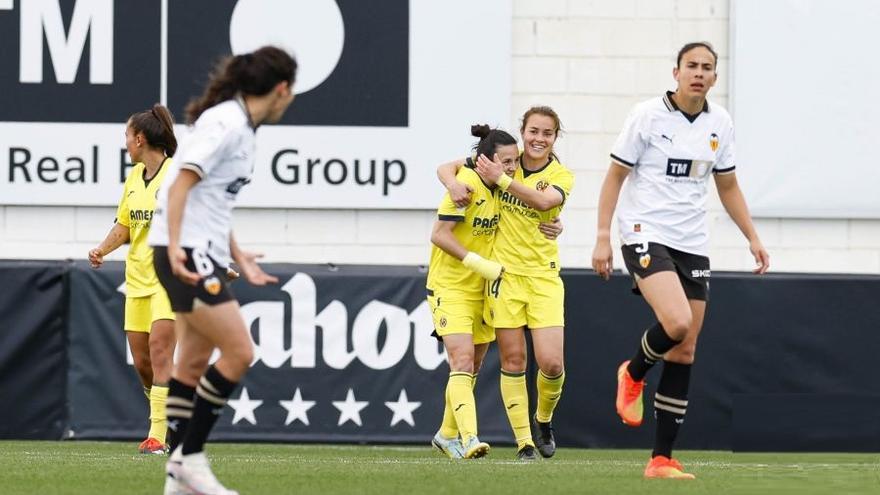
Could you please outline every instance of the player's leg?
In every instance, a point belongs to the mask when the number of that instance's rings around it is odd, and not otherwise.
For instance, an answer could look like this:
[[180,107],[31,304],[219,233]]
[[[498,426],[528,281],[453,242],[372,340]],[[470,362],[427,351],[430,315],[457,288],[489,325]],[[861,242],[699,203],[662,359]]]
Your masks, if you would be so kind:
[[560,277],[535,277],[530,280],[531,288],[530,302],[527,308],[528,327],[532,329],[531,334],[537,364],[539,369],[536,377],[537,403],[536,411],[533,417],[534,427],[534,440],[539,453],[546,458],[552,457],[556,450],[555,432],[552,423],[553,413],[560,399],[565,378],[564,364],[564,286]]
[[463,447],[465,458],[475,458],[484,456],[489,450],[488,444],[480,442],[477,437],[477,425],[476,406],[473,391],[473,373],[474,351],[473,337],[470,333],[449,334],[442,337],[449,357],[450,371],[446,389],[446,399],[453,412]]
[[127,297],[125,302],[124,317],[124,326],[135,369],[143,388],[144,394],[148,400],[153,377],[149,351],[149,336],[151,320],[150,318],[148,298],[137,298]]
[[655,441],[651,460],[645,470],[645,476],[651,478],[694,478],[691,474],[685,473],[683,467],[672,456],[672,448],[687,411],[689,382],[696,349],[697,338],[701,330],[707,302],[699,300],[689,300],[693,316],[692,325],[686,337],[682,342],[666,353],[661,376],[654,398],[654,407],[656,419]]
[[672,458],[672,449],[680,427],[684,421],[687,410],[689,385],[692,365],[694,361],[698,336],[702,329],[708,297],[709,258],[673,250],[673,255],[681,284],[686,295],[692,316],[691,324],[683,341],[668,351],[664,357],[664,366],[655,396],[654,407],[657,424],[654,447],[651,460],[645,470],[645,476],[655,478],[693,478],[692,474],[686,473],[680,464]]
[[536,446],[541,455],[546,458],[552,457],[556,450],[555,432],[552,423],[552,416],[561,396],[565,376],[563,355],[564,337],[564,330],[561,326],[532,329],[531,335],[536,359],[539,368],[536,380],[537,388],[537,405],[534,417],[535,434],[534,438]]
[[500,386],[503,404],[517,444],[518,457],[527,460],[538,459],[531,433],[529,421],[529,405],[525,374],[526,364],[526,344],[523,326],[518,328],[496,328],[496,334],[501,364]]
[[196,303],[191,312],[182,314],[187,324],[187,332],[198,333],[220,350],[220,358],[199,378],[191,418],[180,446],[180,463],[179,477],[185,485],[197,493],[226,493],[226,489],[221,485],[211,470],[203,449],[207,438],[220,415],[228,399],[248,369],[253,358],[253,348],[250,336],[241,315],[237,300],[229,300],[212,305]]
[[165,317],[155,320],[152,325],[149,342],[150,355],[153,371],[153,382],[150,394],[150,421],[151,425],[148,440],[151,444],[143,447],[154,453],[164,452],[166,448],[165,444],[167,428],[166,408],[172,364],[173,349],[175,344],[174,327],[174,320]]
[[166,406],[166,412],[168,428],[166,441],[172,452],[181,443],[192,415],[195,398],[196,388],[201,377],[205,374],[214,346],[212,342],[200,334],[189,330],[186,319],[179,312],[175,321],[175,332],[178,349],[178,361],[173,367],[172,377],[169,381],[169,393]]

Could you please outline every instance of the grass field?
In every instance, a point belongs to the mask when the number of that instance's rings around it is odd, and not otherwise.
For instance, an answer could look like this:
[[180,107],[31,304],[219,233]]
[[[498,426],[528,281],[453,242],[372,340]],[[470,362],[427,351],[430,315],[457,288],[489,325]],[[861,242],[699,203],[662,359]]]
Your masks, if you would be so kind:
[[[212,444],[209,451],[215,471],[222,482],[244,494],[329,493],[377,494],[477,494],[481,495],[526,493],[555,495],[572,493],[649,494],[875,494],[880,493],[880,456],[864,454],[736,454],[725,452],[684,451],[676,455],[699,478],[694,481],[644,480],[640,477],[648,451],[560,449],[554,459],[530,464],[516,463],[513,448],[494,448],[487,459],[454,462],[420,447],[235,444]],[[164,457],[133,454],[136,443],[84,442],[34,442],[0,441],[0,494],[162,494]]]

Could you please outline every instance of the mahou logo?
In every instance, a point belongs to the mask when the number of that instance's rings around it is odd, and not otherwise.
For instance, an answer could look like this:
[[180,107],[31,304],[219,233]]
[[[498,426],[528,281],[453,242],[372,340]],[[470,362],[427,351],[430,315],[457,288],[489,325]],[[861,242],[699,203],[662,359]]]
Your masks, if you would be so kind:
[[[256,301],[242,305],[242,312],[246,325],[251,329],[255,344],[255,363],[259,361],[271,369],[286,366],[297,368],[316,368],[319,357],[325,366],[335,369],[344,369],[356,359],[371,369],[378,370],[390,369],[406,358],[411,348],[413,360],[424,370],[434,370],[445,361],[445,354],[431,335],[433,323],[428,305],[424,300],[410,313],[403,308],[378,300],[372,300],[358,310],[349,330],[349,309],[342,301],[334,300],[322,308],[317,308],[317,290],[313,278],[303,273],[298,273],[279,289],[289,296],[289,301]],[[386,334],[380,346],[380,333],[384,327]],[[322,349],[317,346],[319,331],[321,335]],[[285,320],[285,313],[290,314],[290,320]]]
[[[0,59],[6,70],[0,71],[0,92],[17,95],[0,105],[0,121],[45,122],[120,122],[133,110],[145,107],[162,100],[181,118],[187,101],[201,92],[209,71],[221,56],[247,52],[266,44],[277,44],[296,54],[300,67],[294,91],[299,94],[295,112],[289,112],[282,124],[404,127],[408,124],[409,52],[409,3],[405,0],[366,2],[355,0],[194,0],[167,2],[167,11],[163,13],[163,2],[117,2],[107,0],[0,0],[0,41],[4,46]],[[162,17],[167,18],[167,34],[163,34]]]

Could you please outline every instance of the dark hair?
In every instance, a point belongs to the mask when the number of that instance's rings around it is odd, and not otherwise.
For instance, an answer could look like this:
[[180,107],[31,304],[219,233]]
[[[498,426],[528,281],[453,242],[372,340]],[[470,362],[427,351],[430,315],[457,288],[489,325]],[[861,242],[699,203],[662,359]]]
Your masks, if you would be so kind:
[[557,138],[562,128],[561,121],[557,113],[549,106],[533,106],[524,113],[522,118],[520,131],[524,134],[526,123],[531,116],[536,114],[549,117],[555,122],[555,134]]
[[128,125],[136,132],[142,133],[145,137],[148,145],[162,149],[167,157],[171,157],[175,154],[178,144],[173,130],[174,120],[172,114],[168,109],[160,104],[156,103],[151,109],[136,113],[131,116],[128,121]]
[[491,159],[497,150],[498,146],[511,145],[517,145],[516,139],[506,131],[499,129],[493,129],[484,124],[482,125],[471,125],[471,135],[480,138],[480,141],[474,145],[474,150],[478,156],[483,155]]
[[185,110],[187,122],[191,124],[207,109],[217,104],[232,98],[238,93],[246,95],[263,95],[268,93],[280,82],[285,81],[292,85],[295,81],[297,62],[293,57],[282,49],[272,46],[265,46],[253,52],[224,58],[216,65],[202,95],[190,101]]
[[702,47],[707,49],[713,56],[716,68],[717,70],[717,64],[718,56],[714,49],[710,43],[703,41],[695,42],[689,43],[683,46],[679,51],[677,57],[676,67],[680,68],[681,61],[684,55],[688,52],[696,48]]

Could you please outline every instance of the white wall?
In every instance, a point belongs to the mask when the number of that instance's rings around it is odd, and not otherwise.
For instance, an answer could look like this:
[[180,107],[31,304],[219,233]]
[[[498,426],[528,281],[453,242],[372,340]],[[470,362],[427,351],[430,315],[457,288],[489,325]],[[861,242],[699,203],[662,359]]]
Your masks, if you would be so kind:
[[[587,267],[594,239],[598,190],[609,161],[608,153],[630,107],[638,101],[674,88],[671,71],[677,49],[687,41],[710,40],[720,53],[719,80],[710,97],[719,104],[727,106],[729,65],[728,35],[729,1],[721,0],[514,0],[513,38],[513,115],[520,115],[530,103],[552,104],[560,114],[567,133],[558,143],[558,152],[578,178],[564,217],[566,230],[561,240],[563,266]],[[236,212],[236,235],[245,246],[266,253],[268,261],[318,263],[425,264],[428,256],[428,237],[433,211],[283,210],[243,209]],[[773,271],[880,273],[880,220],[833,220],[757,219],[758,230],[771,254]],[[88,249],[100,240],[112,223],[113,208],[0,206],[0,258],[83,258]],[[745,241],[713,195],[709,217],[712,228],[712,263],[715,270],[748,270],[753,265]],[[123,259],[124,249],[111,258]],[[518,129],[519,121],[512,121],[509,127]],[[741,163],[740,167],[760,165]]]

